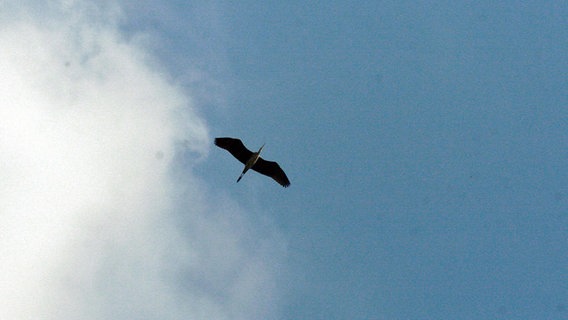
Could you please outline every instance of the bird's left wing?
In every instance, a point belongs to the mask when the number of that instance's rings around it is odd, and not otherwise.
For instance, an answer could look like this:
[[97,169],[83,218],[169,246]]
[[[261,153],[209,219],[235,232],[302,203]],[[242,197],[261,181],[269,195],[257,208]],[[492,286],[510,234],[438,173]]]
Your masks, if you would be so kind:
[[252,156],[252,152],[246,148],[240,139],[231,138],[227,137],[221,137],[214,140],[215,145],[228,151],[237,159],[244,164],[246,164],[247,160]]

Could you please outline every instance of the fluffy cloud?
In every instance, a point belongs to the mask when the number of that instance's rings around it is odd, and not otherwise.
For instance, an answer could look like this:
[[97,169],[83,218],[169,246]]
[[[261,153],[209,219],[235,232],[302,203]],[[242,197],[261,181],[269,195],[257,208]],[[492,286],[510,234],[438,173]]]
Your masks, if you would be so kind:
[[[62,1],[14,2],[3,3],[0,28],[0,141],[0,319],[261,319],[275,314],[277,274],[284,250],[274,232],[258,234],[258,229],[236,203],[226,196],[215,202],[209,201],[201,181],[192,176],[190,162],[184,172],[172,172],[171,163],[180,146],[200,157],[205,157],[210,144],[206,124],[195,113],[190,98],[168,78],[136,37],[124,38],[117,25],[121,10],[110,2]],[[183,174],[188,182],[184,185],[174,182],[173,174]]]

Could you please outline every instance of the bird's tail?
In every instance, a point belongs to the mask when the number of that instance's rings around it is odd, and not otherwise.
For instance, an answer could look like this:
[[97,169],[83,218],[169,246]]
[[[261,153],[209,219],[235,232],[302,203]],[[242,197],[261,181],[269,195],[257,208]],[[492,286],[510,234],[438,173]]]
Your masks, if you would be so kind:
[[242,173],[239,177],[236,182],[238,183],[241,179],[243,177],[244,173]]

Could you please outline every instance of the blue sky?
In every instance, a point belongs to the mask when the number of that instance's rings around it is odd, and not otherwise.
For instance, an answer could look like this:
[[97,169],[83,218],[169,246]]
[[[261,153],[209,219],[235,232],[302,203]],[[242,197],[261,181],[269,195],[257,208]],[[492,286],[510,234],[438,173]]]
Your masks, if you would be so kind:
[[[361,2],[335,1],[320,5],[297,2],[249,3],[223,7],[228,76],[231,89],[227,103],[230,115],[210,118],[213,134],[241,136],[253,148],[267,140],[265,155],[279,160],[292,178],[292,186],[283,197],[274,187],[262,191],[261,206],[269,209],[289,241],[289,262],[294,280],[283,308],[285,319],[440,319],[539,318],[560,319],[566,317],[568,234],[566,197],[568,114],[566,5],[556,2],[547,3],[483,2]],[[227,155],[212,153],[214,166]]]
[[[330,1],[322,5],[297,2],[154,1],[9,1],[3,4],[1,42],[10,44],[2,52],[0,152],[4,155],[0,207],[3,229],[0,298],[11,302],[0,311],[4,317],[115,319],[451,319],[563,319],[568,317],[568,87],[568,53],[567,5],[561,2],[492,2]],[[226,152],[211,145],[214,136],[240,137],[251,150],[266,144],[262,157],[279,162],[293,183],[288,190],[251,171],[237,185],[235,181],[243,167]]]

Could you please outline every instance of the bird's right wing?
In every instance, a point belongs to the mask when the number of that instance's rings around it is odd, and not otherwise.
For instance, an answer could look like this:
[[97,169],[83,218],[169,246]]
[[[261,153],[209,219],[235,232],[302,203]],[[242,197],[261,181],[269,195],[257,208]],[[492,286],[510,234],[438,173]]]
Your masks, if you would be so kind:
[[260,157],[252,168],[255,171],[272,178],[285,188],[290,186],[290,182],[288,178],[285,173],[277,163],[272,161],[268,161],[261,158]]
[[220,138],[215,138],[215,145],[228,151],[237,159],[244,164],[249,160],[252,155],[252,152],[246,148],[240,139],[231,138],[227,137],[222,137]]

